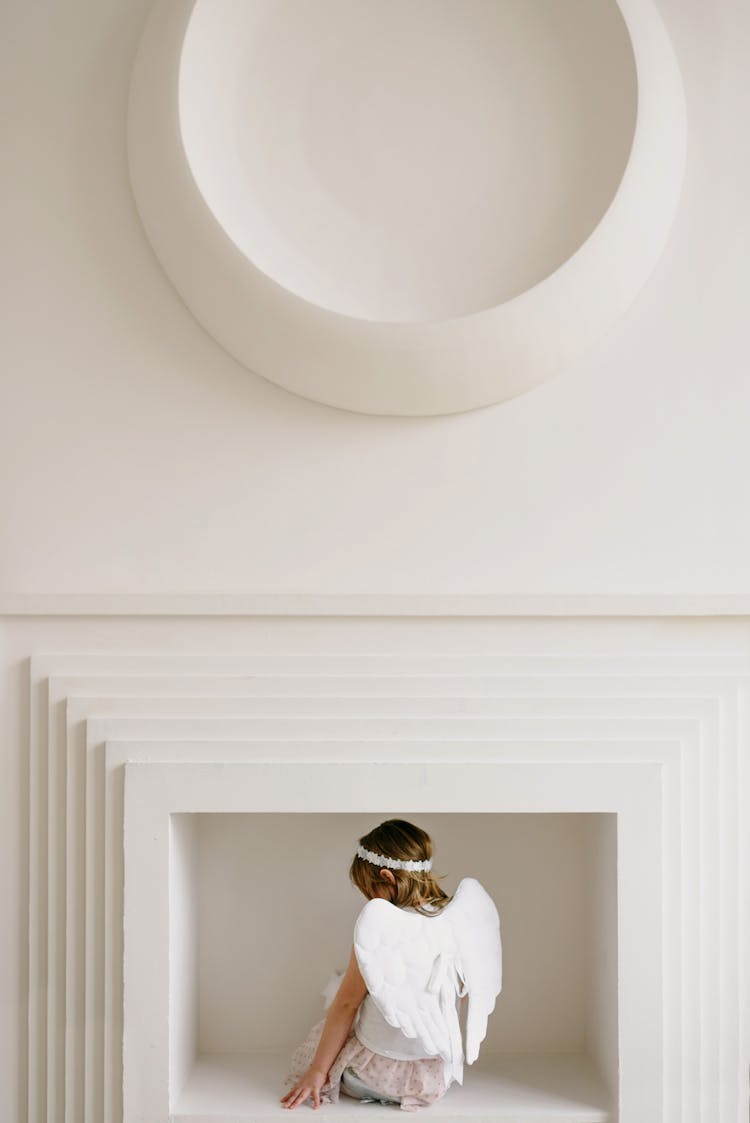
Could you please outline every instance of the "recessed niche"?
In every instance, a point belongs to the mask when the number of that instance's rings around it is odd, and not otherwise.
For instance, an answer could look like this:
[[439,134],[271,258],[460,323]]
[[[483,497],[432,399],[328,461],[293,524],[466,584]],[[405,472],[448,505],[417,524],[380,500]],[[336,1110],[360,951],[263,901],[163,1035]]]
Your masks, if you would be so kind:
[[674,52],[654,0],[409,0],[385,0],[377,5],[335,0],[300,5],[289,0],[159,0],[148,22],[134,68],[129,108],[129,168],[136,202],[154,251],[188,306],[211,334],[246,367],[305,397],[367,413],[430,415],[472,409],[524,393],[578,356],[620,316],[640,291],[661,255],[680,197],[686,150],[685,102]]
[[462,316],[495,306],[521,293],[557,269],[588,237],[609,206],[625,170],[635,128],[637,93],[635,62],[626,24],[615,0],[490,0],[382,0],[376,5],[329,0],[299,6],[294,0],[197,0],[185,35],[180,74],[180,123],[185,150],[195,181],[212,212],[243,255],[280,285],[308,301],[347,316],[376,321],[417,322]]
[[[277,1114],[282,1078],[293,1048],[323,1015],[322,991],[332,971],[347,964],[354,921],[364,901],[346,877],[356,839],[381,819],[395,815],[415,819],[431,833],[437,845],[435,868],[450,893],[463,875],[477,876],[496,900],[501,916],[505,982],[477,1064],[466,1069],[463,1087],[454,1086],[430,1116],[509,1119],[612,1121],[618,1092],[617,826],[615,814],[410,813],[408,808],[371,813],[176,814],[171,816],[170,878],[170,1101],[173,1118],[185,1121],[227,1116],[245,1121]],[[331,1111],[338,1119],[361,1113],[362,1107],[344,1099]]]

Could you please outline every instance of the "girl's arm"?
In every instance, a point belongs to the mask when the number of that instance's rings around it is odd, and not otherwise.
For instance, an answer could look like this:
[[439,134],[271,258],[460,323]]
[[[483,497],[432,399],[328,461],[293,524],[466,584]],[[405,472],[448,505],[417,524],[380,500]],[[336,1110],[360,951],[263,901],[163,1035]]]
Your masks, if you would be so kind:
[[320,1105],[320,1089],[326,1081],[330,1069],[348,1036],[357,1010],[367,993],[367,989],[358,967],[353,947],[348,967],[328,1012],[316,1053],[308,1070],[281,1102],[287,1108],[296,1108],[312,1095],[314,1109]]

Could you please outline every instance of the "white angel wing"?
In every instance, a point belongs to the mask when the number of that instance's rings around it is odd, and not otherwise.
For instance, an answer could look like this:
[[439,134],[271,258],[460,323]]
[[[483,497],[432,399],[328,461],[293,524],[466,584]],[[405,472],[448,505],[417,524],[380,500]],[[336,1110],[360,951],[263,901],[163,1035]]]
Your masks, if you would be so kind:
[[368,990],[388,1023],[399,1028],[408,1038],[419,1038],[427,1055],[450,1057],[450,1039],[440,1008],[439,995],[428,989],[434,962],[442,947],[440,919],[403,911],[384,899],[373,899],[364,906],[355,925],[354,947],[359,967]]
[[407,1037],[420,1039],[427,1055],[441,1055],[455,1080],[462,1082],[463,1047],[456,1003],[457,994],[468,993],[466,1058],[472,1064],[486,1033],[487,1020],[501,986],[501,953],[499,919],[494,903],[478,881],[469,878],[462,880],[452,901],[434,917],[402,910],[383,899],[370,900],[362,910],[355,925],[354,944],[356,957],[367,988],[388,1023],[399,1028]]
[[495,904],[479,882],[471,877],[461,881],[452,901],[443,912],[450,913],[458,950],[459,972],[463,977],[468,1000],[466,1027],[466,1062],[471,1065],[477,1058],[480,1046],[486,1035],[488,1017],[493,1010],[502,986],[502,952],[499,917]]

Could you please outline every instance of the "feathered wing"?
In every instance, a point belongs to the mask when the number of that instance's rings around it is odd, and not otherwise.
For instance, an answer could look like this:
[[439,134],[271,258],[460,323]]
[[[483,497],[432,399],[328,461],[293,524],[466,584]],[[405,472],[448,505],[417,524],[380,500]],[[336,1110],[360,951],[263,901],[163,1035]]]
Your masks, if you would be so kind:
[[419,1038],[427,1055],[439,1055],[447,1059],[450,1055],[450,1038],[440,1010],[439,995],[431,991],[428,986],[435,961],[441,949],[441,919],[403,911],[384,899],[373,899],[364,906],[355,924],[354,947],[359,967],[368,990],[387,1022],[398,1028],[409,1038]]
[[468,1001],[465,1050],[467,1063],[472,1064],[477,1058],[480,1046],[486,1035],[488,1018],[494,1007],[502,986],[502,951],[499,916],[494,902],[477,880],[467,878],[462,880],[453,899],[443,912],[450,914],[457,948],[459,971],[463,978]]
[[463,1050],[456,1001],[457,993],[468,993],[465,1060],[473,1064],[486,1031],[487,1021],[501,988],[502,969],[499,918],[495,904],[477,880],[469,878],[462,880],[452,901],[435,916],[403,911],[382,898],[369,901],[362,910],[355,925],[354,946],[357,960],[368,991],[389,1024],[398,1027],[407,1037],[420,1039],[427,1055],[441,1055],[454,1079],[462,1081]]

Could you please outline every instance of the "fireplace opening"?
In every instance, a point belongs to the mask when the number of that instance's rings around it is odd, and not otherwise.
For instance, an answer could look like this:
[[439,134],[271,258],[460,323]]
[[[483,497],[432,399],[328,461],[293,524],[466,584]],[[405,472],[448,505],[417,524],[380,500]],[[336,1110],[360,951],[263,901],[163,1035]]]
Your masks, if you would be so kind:
[[[170,1116],[185,1123],[222,1116],[235,1120],[282,1119],[283,1078],[293,1049],[325,1012],[321,994],[333,971],[345,967],[351,947],[353,924],[364,900],[347,879],[348,866],[358,838],[386,817],[410,818],[430,832],[436,845],[434,868],[449,893],[464,875],[478,878],[495,900],[500,914],[503,949],[503,985],[477,1064],[465,1068],[463,1087],[454,1085],[442,1101],[428,1109],[431,1117],[521,1119],[614,1123],[618,1090],[617,815],[601,813],[499,813],[411,814],[407,808],[371,813],[175,814],[171,815],[170,880]],[[325,1117],[378,1116],[394,1110],[342,1099]]]

